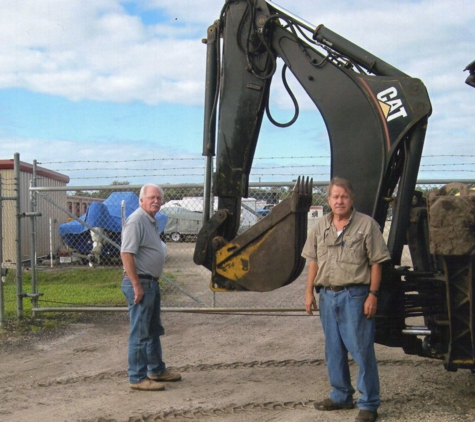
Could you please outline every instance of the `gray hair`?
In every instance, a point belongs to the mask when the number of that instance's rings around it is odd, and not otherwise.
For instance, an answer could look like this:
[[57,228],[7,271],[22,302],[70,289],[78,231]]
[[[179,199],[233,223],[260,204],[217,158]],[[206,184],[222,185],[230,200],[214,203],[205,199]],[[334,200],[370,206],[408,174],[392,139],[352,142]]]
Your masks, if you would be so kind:
[[164,193],[162,188],[155,184],[150,183],[143,185],[140,190],[139,199],[143,199],[145,197],[146,191],[151,187],[156,188],[161,192],[162,198],[164,194]]
[[337,186],[343,188],[348,194],[353,201],[355,197],[355,194],[351,182],[346,179],[339,177],[334,177],[330,182],[327,189],[327,196],[330,197],[333,186]]

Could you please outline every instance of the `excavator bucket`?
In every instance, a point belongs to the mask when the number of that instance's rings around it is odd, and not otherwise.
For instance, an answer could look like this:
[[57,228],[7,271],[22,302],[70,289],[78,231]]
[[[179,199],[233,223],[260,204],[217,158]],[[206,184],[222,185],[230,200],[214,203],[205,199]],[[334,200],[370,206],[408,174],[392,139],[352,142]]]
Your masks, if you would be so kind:
[[[211,289],[215,291],[253,291],[264,292],[273,290],[291,283],[299,276],[305,266],[305,259],[300,256],[307,237],[307,219],[312,200],[312,188],[313,180],[299,178],[294,188],[291,196],[275,206],[268,215],[229,243],[219,236],[212,239],[213,249],[213,256]],[[224,213],[220,210],[217,215],[222,222]]]

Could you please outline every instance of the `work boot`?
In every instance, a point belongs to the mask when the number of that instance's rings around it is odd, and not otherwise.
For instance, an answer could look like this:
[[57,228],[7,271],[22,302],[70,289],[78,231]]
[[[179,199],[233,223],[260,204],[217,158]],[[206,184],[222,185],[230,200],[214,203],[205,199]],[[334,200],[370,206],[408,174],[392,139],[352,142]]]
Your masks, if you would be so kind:
[[378,414],[376,411],[362,410],[364,409],[360,410],[359,411],[359,412],[356,418],[355,417],[355,422],[375,422],[378,416]]
[[323,400],[324,401],[314,403],[314,405],[315,409],[323,411],[344,410],[354,409],[354,404],[352,403],[340,403],[336,402],[329,398],[327,398]]
[[165,389],[165,385],[161,383],[153,381],[147,378],[137,383],[131,383],[129,384],[131,389],[146,391],[160,391]]
[[168,369],[166,369],[162,374],[158,375],[148,375],[149,380],[164,382],[173,382],[180,381],[182,378],[181,374],[177,372],[174,372]]

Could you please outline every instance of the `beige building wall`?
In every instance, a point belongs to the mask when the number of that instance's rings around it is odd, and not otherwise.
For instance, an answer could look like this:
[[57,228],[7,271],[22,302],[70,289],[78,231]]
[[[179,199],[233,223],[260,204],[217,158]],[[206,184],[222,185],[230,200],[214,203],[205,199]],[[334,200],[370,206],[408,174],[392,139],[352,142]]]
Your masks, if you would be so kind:
[[[59,225],[67,221],[68,215],[54,205],[38,196],[36,210],[43,215],[36,217],[36,247],[37,257],[45,256],[50,253],[50,244],[55,254],[63,245],[58,230]],[[4,263],[16,263],[16,252],[17,248],[16,233],[16,201],[4,199],[2,213],[3,259]],[[29,189],[33,174],[33,166],[26,163],[20,162],[20,179],[19,183],[20,195],[20,213],[30,212],[30,194]],[[2,198],[17,197],[13,160],[0,160],[0,172],[2,179]],[[41,167],[37,167],[37,187],[63,187],[69,183],[69,177],[64,175]],[[30,259],[31,252],[32,232],[31,218],[25,216],[21,221],[21,260],[25,261]],[[50,192],[42,192],[41,195],[46,195],[63,209],[67,209],[67,191],[52,191]]]

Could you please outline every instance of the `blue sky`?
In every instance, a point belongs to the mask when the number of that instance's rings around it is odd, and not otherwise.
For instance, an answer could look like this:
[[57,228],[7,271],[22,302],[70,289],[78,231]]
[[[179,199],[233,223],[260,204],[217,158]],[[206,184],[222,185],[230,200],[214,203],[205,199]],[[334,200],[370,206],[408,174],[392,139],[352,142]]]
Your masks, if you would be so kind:
[[[106,185],[115,180],[126,180],[134,184],[152,181],[159,183],[201,183],[203,179],[202,135],[206,48],[202,42],[207,28],[219,15],[223,3],[219,0],[154,0],[132,1],[104,0],[1,0],[0,12],[0,159],[11,159],[17,151],[22,161],[31,162],[36,159],[43,166],[71,176],[71,185]],[[421,179],[475,179],[474,89],[465,84],[464,67],[475,59],[475,8],[469,0],[329,1],[279,0],[275,2],[314,25],[321,23],[412,76],[422,79],[427,86],[434,110],[429,123],[420,175]],[[251,181],[289,181],[299,174],[311,175],[317,180],[328,179],[329,148],[325,130],[318,112],[295,85],[302,111],[299,121],[290,129],[277,129],[265,120],[257,149]],[[272,111],[284,121],[292,115],[291,105],[277,80],[272,95]]]

